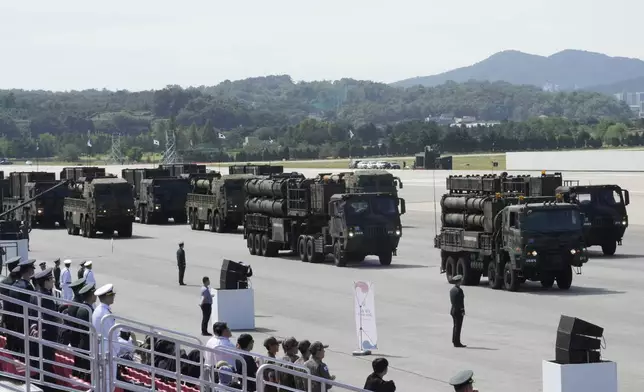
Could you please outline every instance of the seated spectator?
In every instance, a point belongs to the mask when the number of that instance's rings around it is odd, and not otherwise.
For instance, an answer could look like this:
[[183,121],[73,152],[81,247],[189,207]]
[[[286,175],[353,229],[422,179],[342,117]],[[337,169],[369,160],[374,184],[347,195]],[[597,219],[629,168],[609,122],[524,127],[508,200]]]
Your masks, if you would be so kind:
[[[331,380],[335,380],[335,376],[330,375],[327,365],[322,361],[325,356],[325,347],[321,342],[317,341],[311,345],[310,349],[311,357],[305,364],[311,373],[311,375]],[[311,392],[321,392],[321,382],[312,382]],[[332,388],[332,385],[326,384],[325,390]]]
[[383,378],[388,372],[388,363],[387,359],[383,358],[375,358],[372,363],[373,373],[368,376],[366,380],[365,385],[363,389],[375,392],[395,392],[396,388],[394,382],[390,380],[388,381],[384,381]]
[[[258,366],[254,358],[250,355],[243,354],[242,356],[246,365],[247,387],[247,392],[255,392],[256,388],[256,384],[254,380],[250,380],[256,378]],[[244,333],[239,336],[237,340],[237,348],[247,352],[251,352],[254,347],[254,341],[253,337],[249,334]],[[240,360],[236,360],[236,372],[241,375],[243,370],[242,366],[242,362]]]

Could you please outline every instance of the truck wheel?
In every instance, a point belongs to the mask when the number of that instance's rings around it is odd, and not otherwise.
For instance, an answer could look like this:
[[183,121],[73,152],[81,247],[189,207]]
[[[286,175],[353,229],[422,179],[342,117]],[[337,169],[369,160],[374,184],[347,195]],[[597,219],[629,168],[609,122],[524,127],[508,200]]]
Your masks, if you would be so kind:
[[488,276],[488,285],[493,289],[497,290],[501,288],[503,284],[503,281],[497,272],[496,265],[496,263],[492,262],[491,261],[488,265],[487,278]]
[[254,244],[254,233],[248,233],[247,238],[247,246],[251,255],[255,255],[256,254],[256,250]]
[[392,256],[392,252],[385,252],[387,253],[383,253],[378,256],[380,264],[384,266],[388,266],[391,265],[393,254]]
[[550,288],[553,286],[555,279],[554,275],[550,274],[545,274],[541,279],[541,283],[542,287],[546,288]]
[[65,222],[66,227],[68,235],[73,235],[73,231],[74,229],[72,220],[69,218],[67,218]]
[[133,227],[132,223],[129,223],[119,228],[118,233],[119,237],[126,238],[130,238],[132,237]]
[[96,229],[94,225],[92,223],[90,219],[88,219],[86,220],[87,228],[87,236],[88,238],[92,238],[96,237]]
[[87,232],[86,219],[82,218],[80,222],[81,233],[82,237],[87,237]]
[[207,216],[207,220],[210,232],[214,232],[216,231],[215,227],[214,216],[209,212]]
[[262,236],[260,233],[256,233],[254,237],[254,248],[255,246],[256,255],[263,256],[261,250],[261,240]]
[[602,245],[602,250],[603,254],[607,256],[611,256],[615,254],[617,245],[615,241],[611,241]]
[[558,273],[556,279],[557,284],[558,288],[562,290],[566,290],[570,289],[573,278],[572,267],[568,266],[568,267]]
[[301,235],[298,239],[297,249],[298,255],[299,256],[301,261],[305,262],[309,261],[306,254],[306,237]]
[[198,221],[197,219],[197,215],[196,211],[194,211],[191,213],[190,222],[190,226],[192,230],[197,230],[197,225]]
[[504,269],[504,285],[506,290],[511,291],[517,291],[520,284],[519,279],[515,270],[511,268],[511,263],[507,262]]
[[469,262],[463,257],[459,257],[456,264],[456,275],[462,275],[462,281],[464,285],[471,285],[472,277],[472,271]]
[[308,262],[315,263],[319,262],[320,261],[318,256],[320,255],[315,252],[315,247],[314,238],[312,237],[307,237],[306,240],[306,255]]
[[219,214],[217,213],[215,213],[214,218],[214,230],[218,233],[222,233],[225,231],[225,227]]
[[263,234],[261,237],[260,244],[260,250],[261,256],[267,257],[266,256],[268,255],[269,239],[267,234]]
[[343,251],[342,250],[341,245],[339,241],[336,241],[334,245],[334,261],[335,265],[339,267],[343,267],[346,266],[346,259]]
[[269,240],[268,244],[266,257],[277,257],[279,253],[279,244],[271,241]]
[[455,276],[456,266],[456,261],[453,256],[448,256],[450,257],[447,257],[445,270],[446,276],[448,283],[452,283],[453,276]]

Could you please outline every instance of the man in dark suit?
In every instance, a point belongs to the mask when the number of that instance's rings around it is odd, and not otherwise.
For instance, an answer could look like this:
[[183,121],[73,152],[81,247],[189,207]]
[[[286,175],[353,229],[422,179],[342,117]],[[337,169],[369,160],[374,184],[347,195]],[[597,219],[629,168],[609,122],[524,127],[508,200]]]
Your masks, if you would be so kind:
[[467,347],[461,343],[461,331],[465,313],[464,300],[464,293],[460,286],[462,279],[462,275],[457,275],[452,278],[454,285],[451,289],[450,294],[451,308],[450,313],[453,319],[453,325],[452,342],[455,347],[460,348]]
[[372,365],[373,373],[368,376],[363,389],[370,391],[377,392],[396,392],[396,386],[392,380],[384,381],[383,378],[387,373],[388,369],[388,363],[387,359],[383,358],[377,358],[373,360]]

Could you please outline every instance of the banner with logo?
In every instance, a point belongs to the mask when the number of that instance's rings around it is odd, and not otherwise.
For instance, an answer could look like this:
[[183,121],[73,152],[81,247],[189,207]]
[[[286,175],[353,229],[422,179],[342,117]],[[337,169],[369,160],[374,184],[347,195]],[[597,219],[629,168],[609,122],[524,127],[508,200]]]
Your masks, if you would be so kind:
[[357,336],[360,349],[364,351],[369,350],[377,349],[377,338],[376,320],[374,290],[374,286],[372,282],[356,281],[354,285],[355,316]]

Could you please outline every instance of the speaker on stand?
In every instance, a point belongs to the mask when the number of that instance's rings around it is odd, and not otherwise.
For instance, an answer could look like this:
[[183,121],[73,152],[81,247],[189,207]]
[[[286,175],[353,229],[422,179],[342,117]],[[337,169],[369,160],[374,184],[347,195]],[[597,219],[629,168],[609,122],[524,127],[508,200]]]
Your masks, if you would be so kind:
[[224,259],[221,267],[220,284],[219,290],[230,290],[247,289],[249,286],[249,279],[252,275],[252,268],[240,262]]
[[596,363],[601,362],[601,353],[603,333],[603,328],[578,318],[562,315],[560,321],[557,331],[555,357],[557,363],[566,364]]

